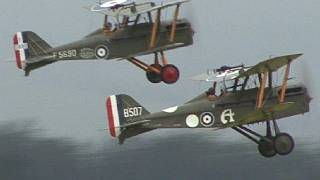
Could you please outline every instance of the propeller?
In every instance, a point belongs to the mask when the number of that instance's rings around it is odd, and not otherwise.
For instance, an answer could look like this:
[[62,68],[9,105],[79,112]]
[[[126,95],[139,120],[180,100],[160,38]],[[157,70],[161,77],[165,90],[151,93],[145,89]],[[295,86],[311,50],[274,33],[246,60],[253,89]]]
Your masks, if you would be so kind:
[[310,72],[310,69],[312,69],[307,60],[302,60],[301,63],[300,70],[301,76],[301,80],[308,90],[309,94],[312,95],[316,92],[315,83],[316,82],[313,77],[312,74],[312,72]]

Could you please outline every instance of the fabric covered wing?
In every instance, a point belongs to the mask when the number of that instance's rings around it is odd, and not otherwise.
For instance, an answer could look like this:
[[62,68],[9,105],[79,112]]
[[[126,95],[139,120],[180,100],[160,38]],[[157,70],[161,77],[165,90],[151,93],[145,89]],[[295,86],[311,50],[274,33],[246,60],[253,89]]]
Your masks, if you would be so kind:
[[301,56],[303,54],[291,54],[293,55],[288,55],[277,57],[263,61],[243,73],[242,71],[238,77],[239,78],[247,77],[252,75],[262,73],[271,71],[272,72],[273,72],[279,69],[289,63],[289,62],[294,60]]

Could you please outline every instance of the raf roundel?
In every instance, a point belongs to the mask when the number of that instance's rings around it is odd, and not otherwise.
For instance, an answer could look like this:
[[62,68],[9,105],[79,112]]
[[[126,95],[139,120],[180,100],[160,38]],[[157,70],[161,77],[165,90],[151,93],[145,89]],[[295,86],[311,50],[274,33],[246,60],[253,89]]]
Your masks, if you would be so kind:
[[215,120],[213,114],[210,112],[205,112],[201,114],[201,124],[206,127],[209,127],[213,125]]
[[98,58],[99,59],[106,59],[109,55],[109,50],[106,46],[102,45],[98,46],[95,50],[97,59]]

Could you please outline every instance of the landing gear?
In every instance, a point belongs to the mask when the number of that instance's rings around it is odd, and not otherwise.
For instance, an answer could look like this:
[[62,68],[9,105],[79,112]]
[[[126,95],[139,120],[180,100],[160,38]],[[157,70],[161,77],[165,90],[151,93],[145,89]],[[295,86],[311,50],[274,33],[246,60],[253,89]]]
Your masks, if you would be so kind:
[[177,67],[173,65],[169,64],[167,65],[165,65],[161,70],[161,79],[167,84],[173,84],[177,82],[179,78],[179,71]]
[[277,135],[274,140],[274,147],[276,152],[280,155],[287,155],[291,153],[294,148],[294,141],[292,137],[289,134],[285,133],[281,133]]
[[128,58],[128,61],[140,68],[146,71],[146,76],[148,80],[152,83],[159,83],[162,81],[167,84],[172,84],[176,83],[179,79],[180,74],[179,69],[175,66],[171,64],[168,64],[168,62],[164,55],[164,54],[161,50],[160,54],[161,54],[162,65],[160,64],[158,56],[158,53],[155,53],[155,55],[154,64],[149,65],[133,57],[132,58]]
[[258,150],[261,155],[265,157],[270,158],[276,155],[277,153],[274,147],[274,146],[273,142],[270,142],[263,139],[260,139],[259,143],[258,144]]
[[[269,158],[274,157],[277,153],[274,147],[274,137],[272,135],[270,121],[267,121],[266,124],[266,136],[262,137],[258,143],[258,150],[261,155],[267,158]],[[275,131],[278,132],[278,126]]]
[[[258,144],[258,150],[261,155],[267,158],[269,158],[273,157],[277,154],[282,155],[286,155],[290,154],[293,150],[295,144],[293,139],[289,134],[285,133],[281,133],[275,120],[273,120],[274,132],[275,136],[272,136],[271,128],[270,125],[270,121],[267,121],[266,136],[263,136],[245,127],[241,126],[237,127],[233,127],[233,129]],[[255,136],[256,138],[253,137]],[[256,139],[258,138],[259,140]]]
[[[162,80],[161,74],[155,72],[151,70],[150,70],[146,72],[146,76],[148,80],[152,83],[160,83]],[[162,67],[160,64],[154,64],[150,65],[150,66],[157,69],[161,71]]]

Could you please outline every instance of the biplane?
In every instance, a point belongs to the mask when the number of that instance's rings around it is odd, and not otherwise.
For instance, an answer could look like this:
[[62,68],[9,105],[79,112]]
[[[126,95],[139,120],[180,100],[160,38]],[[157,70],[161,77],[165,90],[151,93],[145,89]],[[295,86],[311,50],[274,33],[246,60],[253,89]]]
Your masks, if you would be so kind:
[[[90,60],[99,59],[108,60],[112,59],[125,60],[144,70],[149,81],[153,83],[159,83],[162,81],[168,84],[174,84],[179,78],[179,71],[177,67],[169,63],[164,54],[165,51],[182,47],[193,45],[193,30],[189,21],[185,19],[178,19],[180,9],[182,4],[190,0],[178,0],[165,3],[158,5],[152,2],[136,3],[126,3],[122,0],[114,0],[92,6],[88,9],[93,12],[103,13],[104,17],[104,23],[103,27],[86,36],[82,39],[78,41],[56,47],[52,47],[33,32],[28,31],[15,33],[13,40],[17,67],[25,72],[25,76],[29,75],[31,71],[55,62],[74,60]],[[171,7],[175,7],[173,21],[161,20],[161,14],[163,10]],[[147,55],[154,54],[154,63],[150,65],[136,58],[138,56]]]
[[[150,113],[141,105],[128,95],[115,95],[107,97],[106,104],[109,131],[112,137],[117,137],[122,145],[126,139],[160,128],[207,128],[215,130],[230,128],[253,141],[258,145],[258,150],[263,157],[272,157],[277,154],[284,155],[291,153],[294,147],[294,139],[287,133],[280,131],[277,120],[309,112],[309,104],[311,100],[306,87],[300,84],[288,84],[290,67],[293,61],[303,54],[294,54],[284,56],[272,58],[264,61],[252,67],[246,67],[243,65],[233,67],[225,66],[194,77],[195,80],[213,82],[213,86],[209,90],[180,106],[171,107],[155,113]],[[266,123],[266,134],[261,134],[254,131],[246,126],[258,123]],[[282,84],[276,84],[273,77],[276,71],[279,71],[284,69],[284,76]],[[219,86],[221,91],[217,92]]]

